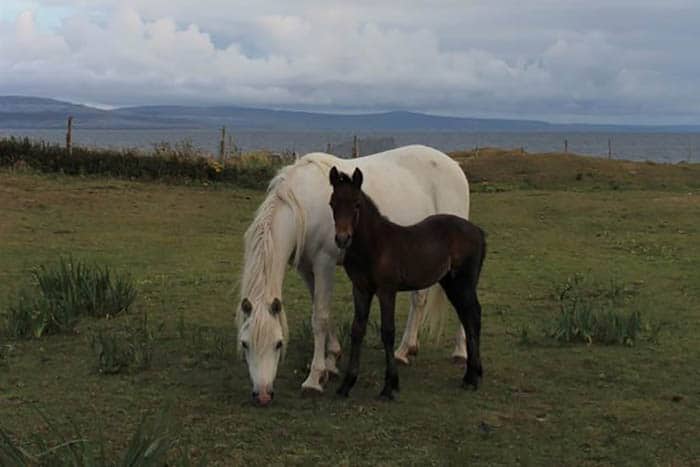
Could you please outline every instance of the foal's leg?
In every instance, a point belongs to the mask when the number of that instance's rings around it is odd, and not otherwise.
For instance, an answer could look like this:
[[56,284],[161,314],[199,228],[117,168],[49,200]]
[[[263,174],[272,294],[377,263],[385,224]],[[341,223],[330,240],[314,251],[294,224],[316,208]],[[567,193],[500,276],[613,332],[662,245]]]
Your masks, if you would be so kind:
[[381,335],[385,353],[386,366],[385,379],[385,385],[379,396],[393,401],[393,390],[399,390],[399,381],[396,361],[393,356],[393,352],[395,337],[395,321],[394,317],[396,292],[392,291],[381,291],[377,293],[379,299],[381,312]]
[[351,345],[350,356],[346,373],[343,381],[336,393],[348,398],[350,389],[355,385],[358,376],[360,352],[363,339],[365,335],[366,331],[371,302],[373,294],[359,290],[357,287],[353,286],[353,298],[355,311],[351,334]]
[[[313,299],[312,326],[314,338],[314,351],[309,374],[302,386],[302,392],[323,392],[322,384],[327,376],[326,348],[325,348],[330,318],[330,309],[335,263],[321,260],[316,262],[311,271],[301,272],[306,282]],[[332,369],[337,370],[334,363]]]
[[464,376],[463,380],[465,387],[472,386],[476,391],[483,375],[483,370],[481,362],[480,353],[481,312],[481,306],[478,300],[476,289],[473,287],[466,290],[465,294],[465,304],[464,313],[466,320],[460,317],[466,330],[468,336],[467,341],[467,349],[468,353],[467,362],[467,370]]
[[449,276],[440,281],[450,301],[455,308],[466,333],[467,353],[467,368],[462,382],[465,387],[471,386],[476,390],[480,382],[483,372],[480,356],[481,307],[476,293],[476,289],[468,275],[461,275],[453,278]]
[[407,318],[406,327],[399,347],[394,354],[395,359],[400,363],[407,365],[410,363],[409,356],[416,355],[418,351],[418,331],[423,319],[425,313],[425,309],[428,299],[428,289],[411,292],[411,297],[409,313]]

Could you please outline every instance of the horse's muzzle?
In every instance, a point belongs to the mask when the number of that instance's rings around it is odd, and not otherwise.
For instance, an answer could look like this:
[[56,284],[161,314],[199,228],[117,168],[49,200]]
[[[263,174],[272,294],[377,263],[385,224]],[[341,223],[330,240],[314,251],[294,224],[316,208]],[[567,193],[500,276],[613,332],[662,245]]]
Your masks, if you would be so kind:
[[253,401],[257,406],[262,407],[267,407],[272,401],[274,397],[274,392],[272,391],[268,393],[266,392],[258,393],[260,392],[253,392],[252,395]]

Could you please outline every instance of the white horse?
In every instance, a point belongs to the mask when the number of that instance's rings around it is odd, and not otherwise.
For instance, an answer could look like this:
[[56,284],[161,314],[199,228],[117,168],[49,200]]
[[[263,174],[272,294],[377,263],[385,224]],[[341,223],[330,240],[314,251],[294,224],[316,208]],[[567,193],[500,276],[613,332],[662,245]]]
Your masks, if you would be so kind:
[[[283,281],[287,265],[292,262],[308,287],[313,302],[312,323],[314,338],[314,352],[309,374],[302,386],[303,391],[323,391],[323,384],[329,373],[337,374],[336,361],[342,351],[330,320],[330,310],[335,268],[342,260],[342,253],[334,243],[334,224],[329,203],[331,191],[327,176],[332,166],[350,174],[358,166],[366,175],[365,189],[391,221],[404,225],[413,224],[432,214],[445,213],[469,217],[469,184],[460,166],[446,154],[425,146],[412,145],[356,159],[340,159],[326,153],[311,153],[282,169],[270,183],[267,196],[257,211],[255,218],[245,235],[245,261],[241,283],[241,306],[237,309],[238,346],[247,363],[253,386],[253,398],[260,405],[266,405],[271,401],[278,364],[286,346],[288,332],[285,312],[281,302]],[[426,307],[431,309],[445,299],[438,287],[433,294],[427,291],[413,292],[406,328],[400,345],[395,354],[397,361],[409,364],[409,355],[416,354],[418,329]],[[459,326],[453,358],[466,361],[465,331]]]

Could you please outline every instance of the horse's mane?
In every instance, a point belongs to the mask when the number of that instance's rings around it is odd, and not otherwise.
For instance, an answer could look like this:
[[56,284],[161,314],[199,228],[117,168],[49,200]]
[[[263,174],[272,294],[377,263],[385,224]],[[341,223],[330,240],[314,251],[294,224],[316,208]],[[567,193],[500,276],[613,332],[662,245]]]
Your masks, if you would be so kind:
[[[248,298],[251,302],[270,304],[279,292],[279,287],[283,281],[283,277],[273,266],[275,247],[273,238],[272,225],[276,211],[283,204],[292,210],[295,220],[295,245],[293,255],[293,264],[297,267],[303,253],[306,231],[306,214],[295,193],[290,179],[296,171],[311,166],[316,167],[325,176],[332,166],[334,157],[323,153],[313,153],[305,156],[294,163],[281,169],[269,183],[266,197],[257,210],[253,221],[244,235],[245,250],[243,271],[241,279],[241,299]],[[255,309],[247,326],[252,326],[253,333],[252,338],[261,341],[272,337],[273,333],[269,332],[274,322],[270,313],[257,313]],[[285,341],[289,335],[284,306],[282,312],[278,314]],[[238,306],[236,316],[237,327],[240,332],[245,316]]]

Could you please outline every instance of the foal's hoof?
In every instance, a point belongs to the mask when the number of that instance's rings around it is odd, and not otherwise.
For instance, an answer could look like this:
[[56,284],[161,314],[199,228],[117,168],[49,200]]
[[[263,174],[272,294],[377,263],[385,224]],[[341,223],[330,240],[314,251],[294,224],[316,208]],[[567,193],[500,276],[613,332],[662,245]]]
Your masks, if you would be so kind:
[[392,392],[392,391],[383,390],[378,396],[378,399],[384,401],[390,402],[395,400],[395,398]]
[[463,388],[468,389],[473,389],[475,392],[479,386],[481,381],[481,377],[475,372],[467,372],[463,379],[463,385],[462,383]]
[[477,391],[480,383],[478,381],[474,382],[469,382],[463,381],[462,386],[463,389],[468,390]]
[[409,346],[408,351],[409,352],[407,352],[409,356],[417,356],[419,348],[418,345],[413,345],[415,346]]
[[344,386],[339,387],[337,391],[336,392],[337,396],[344,398],[348,398],[349,396],[349,388],[348,388],[343,385]]

